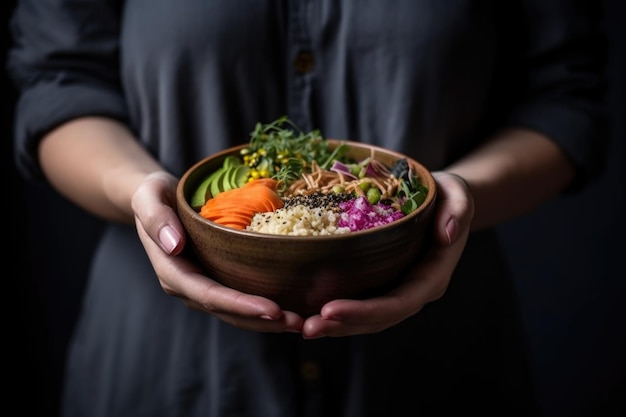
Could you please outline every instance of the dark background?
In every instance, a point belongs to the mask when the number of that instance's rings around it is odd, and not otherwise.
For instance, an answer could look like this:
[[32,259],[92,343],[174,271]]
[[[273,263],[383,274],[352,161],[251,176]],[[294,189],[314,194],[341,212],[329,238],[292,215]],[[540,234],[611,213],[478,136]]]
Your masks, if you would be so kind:
[[[626,0],[603,0],[606,12],[605,25],[610,43],[608,96],[612,126],[612,140],[609,148],[607,169],[599,181],[580,194],[557,199],[535,212],[499,228],[512,266],[527,333],[538,399],[546,417],[626,417],[626,238],[624,192],[626,181],[623,165],[626,151]],[[4,228],[9,230],[4,257],[8,264],[4,273],[5,373],[9,387],[7,408],[16,407],[20,414],[55,417],[67,341],[74,324],[90,256],[100,232],[100,222],[84,213],[45,186],[25,183],[16,172],[12,158],[11,131],[15,96],[3,71],[2,116],[4,195]],[[2,18],[7,21],[14,1],[3,0]],[[5,25],[3,50],[8,46],[8,30]]]

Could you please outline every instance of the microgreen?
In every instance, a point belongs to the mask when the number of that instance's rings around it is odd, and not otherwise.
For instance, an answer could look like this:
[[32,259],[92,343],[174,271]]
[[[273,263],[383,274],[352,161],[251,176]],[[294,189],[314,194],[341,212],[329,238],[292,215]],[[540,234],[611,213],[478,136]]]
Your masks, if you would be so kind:
[[331,152],[326,141],[318,129],[305,132],[299,129],[287,116],[283,116],[268,124],[256,123],[255,129],[251,132],[249,146],[241,152],[249,156],[248,164],[251,168],[261,170],[270,177],[279,180],[282,187],[286,187],[291,182],[301,177],[302,173],[310,170],[313,161],[324,161],[322,166],[330,165],[333,160],[340,159],[347,149],[347,146],[340,145]]
[[400,184],[400,192],[407,198],[401,206],[401,210],[405,215],[411,213],[423,203],[427,195],[428,190],[419,180],[416,176],[410,175],[403,178]]

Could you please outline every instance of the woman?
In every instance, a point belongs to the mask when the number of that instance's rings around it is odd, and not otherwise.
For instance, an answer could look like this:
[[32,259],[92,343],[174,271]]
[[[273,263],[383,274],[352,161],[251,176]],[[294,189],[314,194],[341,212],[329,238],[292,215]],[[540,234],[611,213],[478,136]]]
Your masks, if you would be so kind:
[[[20,92],[16,124],[17,163],[26,177],[46,181],[86,211],[110,221],[93,261],[80,318],[69,352],[63,403],[63,416],[317,416],[448,415],[453,410],[528,416],[536,412],[514,298],[504,262],[491,228],[534,208],[558,194],[584,186],[598,168],[594,150],[602,136],[602,45],[593,8],[580,1],[453,2],[445,4],[411,0],[392,2],[308,1],[100,0],[19,0],[12,23],[15,42],[7,66]],[[312,317],[300,317],[263,298],[237,292],[212,281],[185,252],[185,235],[173,206],[176,180],[195,160],[246,140],[257,122],[270,122],[285,114],[303,130],[320,129],[324,136],[357,140],[395,149],[421,161],[433,171],[440,191],[432,247],[391,294],[367,300],[333,300]]]

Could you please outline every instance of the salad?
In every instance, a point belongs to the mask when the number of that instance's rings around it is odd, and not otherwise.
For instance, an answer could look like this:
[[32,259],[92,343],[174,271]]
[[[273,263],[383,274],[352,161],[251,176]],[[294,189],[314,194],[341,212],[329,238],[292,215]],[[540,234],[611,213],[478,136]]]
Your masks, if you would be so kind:
[[319,130],[303,132],[285,116],[267,124],[257,123],[250,135],[250,142],[240,150],[239,155],[230,155],[225,158],[221,167],[204,178],[192,195],[191,204],[202,216],[212,221],[235,228],[249,230],[256,215],[265,213],[264,222],[275,221],[267,213],[280,213],[284,222],[287,209],[300,206],[317,211],[317,216],[321,216],[319,209],[334,216],[328,221],[341,232],[362,230],[395,221],[417,209],[425,200],[428,190],[414,173],[406,159],[400,159],[392,166],[387,166],[376,159],[374,154],[361,160],[355,160],[349,156],[349,144],[345,142],[332,144],[322,136]]

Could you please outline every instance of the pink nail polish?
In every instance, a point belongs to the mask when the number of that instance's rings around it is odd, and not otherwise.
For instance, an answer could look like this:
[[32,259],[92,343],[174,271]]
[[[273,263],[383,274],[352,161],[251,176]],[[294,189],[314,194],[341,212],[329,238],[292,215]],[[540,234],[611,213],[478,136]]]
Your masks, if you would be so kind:
[[180,236],[176,232],[171,226],[165,226],[160,230],[159,235],[159,239],[163,248],[165,249],[168,254],[172,253],[179,243],[180,241]]
[[446,225],[445,229],[448,240],[448,244],[452,244],[455,240],[457,236],[459,226],[458,222],[455,218],[451,218]]

